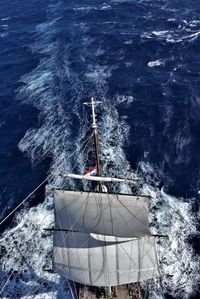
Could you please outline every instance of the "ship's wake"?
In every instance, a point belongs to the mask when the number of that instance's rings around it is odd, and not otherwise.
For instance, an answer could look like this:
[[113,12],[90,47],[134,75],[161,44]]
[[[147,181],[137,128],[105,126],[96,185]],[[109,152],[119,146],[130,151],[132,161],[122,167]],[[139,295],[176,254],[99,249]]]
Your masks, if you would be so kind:
[[[75,22],[72,27],[65,31],[61,25],[65,17],[63,3],[58,1],[55,5],[53,1],[48,10],[48,20],[36,28],[36,41],[32,48],[33,52],[41,55],[41,59],[36,69],[22,78],[23,85],[18,92],[18,98],[27,103],[34,105],[39,111],[39,126],[29,130],[19,144],[19,149],[29,156],[33,165],[47,157],[52,158],[51,170],[52,178],[46,188],[46,195],[43,203],[20,213],[17,217],[17,224],[14,228],[6,230],[1,240],[2,269],[0,283],[3,298],[64,298],[71,297],[67,281],[54,274],[44,271],[51,268],[52,244],[52,234],[45,232],[44,228],[52,227],[54,222],[52,190],[52,186],[63,187],[66,183],[59,175],[63,170],[72,171],[76,160],[75,170],[81,174],[87,166],[84,153],[77,154],[72,163],[68,158],[79,145],[87,135],[90,115],[82,107],[83,100],[94,96],[103,102],[99,110],[99,128],[101,136],[101,158],[103,166],[102,172],[112,175],[131,177],[136,175],[126,157],[125,146],[128,141],[129,129],[128,121],[120,113],[120,103],[125,106],[134,105],[134,98],[125,94],[109,95],[108,90],[108,83],[112,73],[112,68],[101,62],[102,56],[106,50],[101,46],[101,41],[90,36],[87,22]],[[149,163],[140,162],[137,174],[145,181],[140,191],[143,194],[151,195],[152,199],[150,206],[151,213],[150,218],[152,229],[157,234],[169,235],[169,239],[161,238],[158,242],[159,253],[163,274],[161,281],[155,281],[149,284],[148,289],[148,298],[164,298],[164,294],[169,294],[174,298],[188,298],[198,285],[198,258],[188,241],[196,226],[195,218],[190,201],[185,199],[172,197],[159,189],[155,175],[156,170]],[[126,186],[121,186],[121,191],[127,192]],[[116,70],[119,66],[113,66]],[[144,289],[148,287],[143,285]]]

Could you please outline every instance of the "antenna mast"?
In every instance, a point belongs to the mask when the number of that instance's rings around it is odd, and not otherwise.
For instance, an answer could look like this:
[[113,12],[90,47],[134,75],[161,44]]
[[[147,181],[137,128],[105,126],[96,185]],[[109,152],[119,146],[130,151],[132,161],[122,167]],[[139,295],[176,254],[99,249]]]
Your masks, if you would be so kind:
[[102,102],[97,101],[92,97],[90,102],[83,103],[85,104],[92,107],[92,121],[93,119],[92,125],[94,141],[95,149],[96,160],[97,172],[97,176],[100,176],[101,172],[100,164],[99,151],[99,136],[96,121],[95,106]]

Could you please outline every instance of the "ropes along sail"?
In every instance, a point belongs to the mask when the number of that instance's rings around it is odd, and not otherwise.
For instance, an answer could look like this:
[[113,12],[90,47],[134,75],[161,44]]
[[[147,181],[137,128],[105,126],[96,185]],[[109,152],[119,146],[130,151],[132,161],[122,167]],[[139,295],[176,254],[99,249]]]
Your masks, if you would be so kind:
[[148,214],[148,209],[147,205],[149,198],[147,197],[103,193],[83,192],[60,190],[54,190],[55,202],[55,222],[56,228],[70,229],[73,224],[73,229],[77,231],[89,233],[94,233],[119,237],[139,237],[151,234],[149,227]]
[[113,241],[110,241],[110,238],[105,236],[99,240],[99,235],[96,236],[84,233],[68,233],[60,231],[56,231],[54,237],[54,270],[61,275],[84,285],[99,286],[113,286],[125,284],[133,282],[142,281],[155,277],[160,276],[159,268],[156,255],[155,246],[155,237],[150,236],[141,238],[137,238],[129,240],[113,237]]

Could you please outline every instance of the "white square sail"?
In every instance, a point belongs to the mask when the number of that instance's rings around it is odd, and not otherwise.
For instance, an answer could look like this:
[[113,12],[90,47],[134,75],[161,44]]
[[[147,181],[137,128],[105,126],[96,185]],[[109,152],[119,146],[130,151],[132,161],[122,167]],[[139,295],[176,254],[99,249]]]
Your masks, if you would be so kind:
[[96,235],[92,235],[84,233],[80,233],[57,231],[54,234],[54,271],[58,273],[62,276],[85,285],[100,286],[112,286],[125,284],[149,279],[160,276],[155,247],[155,237],[149,236],[136,239],[126,239]]
[[119,237],[139,237],[151,234],[149,227],[148,214],[148,202],[149,198],[147,197],[129,195],[102,193],[59,190],[54,190],[55,202],[55,226],[58,228],[78,231],[88,233],[94,233]]

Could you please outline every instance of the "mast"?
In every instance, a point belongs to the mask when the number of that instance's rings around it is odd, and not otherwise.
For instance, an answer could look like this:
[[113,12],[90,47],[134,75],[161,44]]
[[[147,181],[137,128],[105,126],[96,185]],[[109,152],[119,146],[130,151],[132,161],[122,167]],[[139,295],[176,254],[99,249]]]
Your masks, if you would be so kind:
[[100,176],[101,172],[100,162],[99,153],[99,136],[96,121],[95,106],[100,103],[98,100],[98,102],[92,97],[90,102],[83,103],[89,106],[91,106],[92,110],[92,121],[93,119],[92,125],[94,141],[95,149],[96,164],[97,170],[97,176]]

